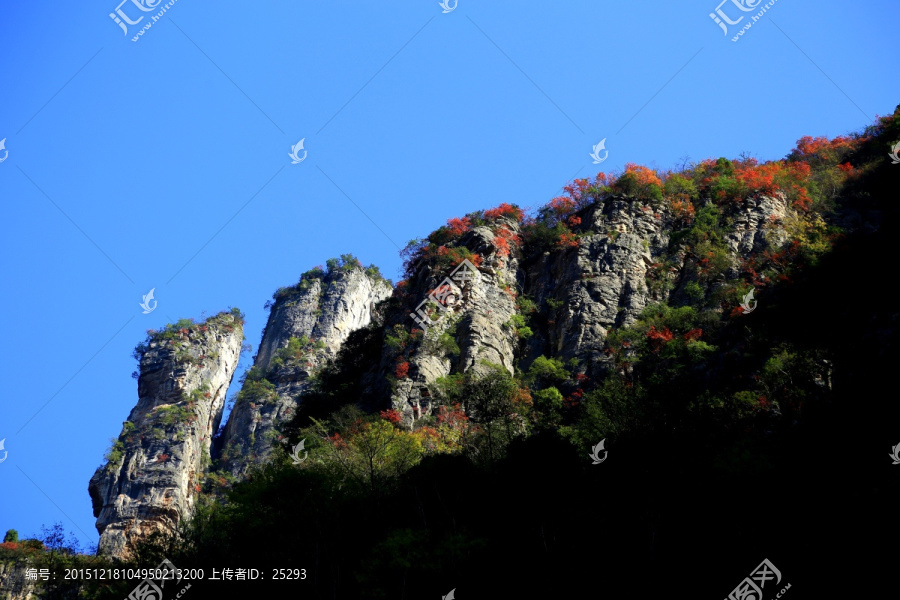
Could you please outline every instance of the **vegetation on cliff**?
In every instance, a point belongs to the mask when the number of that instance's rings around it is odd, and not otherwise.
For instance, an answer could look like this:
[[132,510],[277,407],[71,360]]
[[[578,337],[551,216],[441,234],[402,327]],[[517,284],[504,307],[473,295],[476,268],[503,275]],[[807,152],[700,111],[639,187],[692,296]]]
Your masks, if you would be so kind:
[[[439,379],[427,391],[437,409],[410,424],[381,402],[380,386],[410,377],[410,351],[426,341],[419,330],[403,324],[377,322],[352,334],[333,361],[318,373],[281,440],[281,453],[222,496],[209,495],[173,537],[146,539],[136,554],[149,565],[167,557],[180,566],[211,569],[225,565],[304,567],[311,575],[304,592],[310,597],[375,598],[434,596],[454,588],[485,596],[581,595],[585,587],[639,597],[663,596],[686,572],[703,572],[697,591],[715,593],[734,588],[734,566],[773,557],[787,577],[802,579],[811,597],[830,588],[814,569],[840,549],[866,545],[866,530],[898,529],[889,519],[899,483],[873,462],[900,409],[883,398],[898,353],[896,309],[889,298],[865,293],[885,279],[879,257],[890,256],[900,228],[888,148],[900,138],[900,109],[860,133],[831,139],[803,137],[783,161],[710,159],[670,173],[629,164],[623,172],[577,180],[531,218],[509,203],[458,218],[405,248],[405,278],[398,286],[392,307],[413,302],[403,292],[428,273],[445,273],[465,259],[479,266],[493,256],[532,264],[548,252],[569,252],[584,236],[605,235],[615,244],[620,232],[592,230],[592,214],[602,203],[622,201],[666,225],[667,239],[652,249],[646,282],[654,298],[633,323],[609,329],[601,361],[559,360],[547,343],[549,328],[560,318],[562,301],[551,297],[539,304],[512,288],[518,312],[506,325],[540,352],[522,355],[513,373],[496,365]],[[736,263],[728,233],[748,207],[775,196],[787,209],[766,226],[786,235],[777,250],[753,251]],[[357,260],[343,259],[304,274],[297,286],[275,292],[276,300]],[[890,557],[841,556],[848,569],[888,569]],[[465,244],[480,226],[491,230],[494,248],[474,250]],[[275,357],[285,363],[302,358],[311,340],[296,340]],[[261,373],[247,375],[247,395],[271,393]],[[765,298],[765,306],[750,313],[740,305],[751,289]],[[609,460],[594,465],[587,453],[603,439]],[[853,529],[831,520],[830,515],[859,512]],[[295,465],[289,450],[303,440],[303,461]],[[395,359],[381,374],[377,366],[386,348]],[[442,346],[450,356],[457,342],[450,333]],[[841,453],[824,456],[838,439]]]

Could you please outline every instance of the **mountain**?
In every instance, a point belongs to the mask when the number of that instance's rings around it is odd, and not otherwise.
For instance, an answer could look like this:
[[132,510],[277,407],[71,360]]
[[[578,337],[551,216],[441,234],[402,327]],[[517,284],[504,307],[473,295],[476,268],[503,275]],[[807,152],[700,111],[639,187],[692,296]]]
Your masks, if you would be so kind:
[[[728,594],[759,565],[776,566],[779,577],[763,598],[789,589],[793,598],[878,588],[879,576],[854,581],[853,573],[888,572],[891,559],[868,550],[900,533],[889,517],[900,483],[885,452],[900,441],[891,394],[900,313],[887,290],[900,220],[895,199],[900,170],[888,156],[900,137],[900,107],[861,132],[832,139],[806,137],[781,161],[709,159],[666,173],[629,163],[622,172],[576,180],[531,217],[511,203],[456,218],[406,247],[403,280],[394,285],[349,254],[303,273],[296,285],[276,290],[261,341],[225,424],[220,427],[225,395],[242,349],[242,315],[236,309],[201,322],[184,320],[152,333],[134,351],[139,363],[138,402],[89,487],[101,540],[95,564],[157,566],[165,557],[182,568],[253,567],[266,575],[253,589],[284,593],[273,578],[292,577],[310,598],[424,597],[430,595],[552,597],[589,590],[646,598],[670,594],[685,573],[697,595]],[[131,587],[124,582],[86,589],[97,597],[127,594]],[[830,556],[847,566],[839,576],[821,569]],[[211,593],[216,583],[196,581]]]

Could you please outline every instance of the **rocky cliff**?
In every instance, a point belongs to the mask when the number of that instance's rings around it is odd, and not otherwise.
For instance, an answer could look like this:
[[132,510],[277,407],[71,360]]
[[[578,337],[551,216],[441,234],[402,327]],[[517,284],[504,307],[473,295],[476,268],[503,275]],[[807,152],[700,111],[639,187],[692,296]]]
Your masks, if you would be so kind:
[[[683,171],[662,174],[630,163],[622,174],[577,180],[532,217],[510,203],[455,219],[405,248],[404,280],[394,287],[372,266],[365,268],[350,254],[304,273],[296,285],[277,290],[253,365],[245,374],[226,427],[210,446],[240,351],[241,327],[235,315],[222,314],[201,325],[174,325],[150,337],[140,350],[139,402],[111,451],[108,464],[96,472],[90,486],[101,537],[100,552],[125,557],[133,540],[151,531],[171,529],[181,515],[189,514],[204,475],[214,470],[220,482],[245,478],[253,466],[269,462],[299,429],[347,404],[355,404],[410,432],[441,423],[437,399],[447,401],[446,387],[502,370],[515,380],[521,434],[536,423],[545,430],[584,418],[575,408],[592,392],[595,407],[606,397],[597,390],[615,377],[626,390],[638,354],[656,360],[671,340],[670,354],[699,372],[716,347],[705,340],[728,329],[728,320],[752,310],[753,294],[792,280],[794,264],[813,263],[832,247],[838,233],[823,220],[832,201],[818,180],[850,185],[859,174],[850,162],[861,150],[845,141],[801,143],[787,159],[761,164],[752,159],[702,161]],[[772,404],[750,379],[722,397],[766,409]],[[549,379],[528,372],[539,359]],[[531,409],[532,394],[540,394],[544,407]],[[604,435],[610,426],[603,415],[596,432]],[[708,400],[720,408],[726,400]]]
[[[382,346],[367,368],[377,405],[395,410],[408,429],[434,414],[433,384],[445,376],[466,373],[480,375],[498,365],[512,375],[543,355],[571,364],[579,377],[598,377],[610,369],[606,341],[609,330],[633,324],[647,305],[683,297],[689,284],[706,296],[724,288],[755,255],[777,252],[787,242],[784,221],[794,213],[783,193],[753,195],[721,211],[709,203],[705,218],[715,220],[715,243],[700,243],[686,235],[697,228],[694,217],[668,205],[632,195],[611,193],[589,202],[568,201],[543,215],[543,226],[553,233],[549,240],[534,235],[535,223],[528,223],[530,237],[524,236],[522,212],[511,206],[457,219],[409,249],[408,278],[394,289],[372,267],[365,269],[350,255],[304,273],[297,285],[277,290],[253,366],[245,375],[233,409],[220,437],[210,446],[240,351],[241,325],[226,315],[190,327],[173,326],[149,338],[142,350],[139,401],[112,450],[109,463],[94,475],[90,487],[101,536],[100,552],[126,557],[131,541],[155,530],[168,530],[190,510],[212,455],[217,473],[241,480],[252,466],[270,461],[274,448],[284,445],[283,427],[293,419],[317,372],[335,358],[350,334],[372,324],[381,329]],[[390,298],[383,315],[375,323],[376,306]]]
[[140,362],[138,400],[107,456],[107,464],[99,468],[91,479],[89,489],[100,538],[98,552],[127,559],[134,542],[154,531],[170,532],[180,518],[191,513],[199,487],[200,476],[210,461],[210,443],[221,418],[227,389],[232,379],[241,353],[243,324],[239,310],[215,315],[201,324],[183,320],[151,335],[134,351]]
[[[716,243],[708,243],[698,252],[693,241],[672,233],[692,225],[692,218],[660,203],[623,194],[609,194],[577,209],[575,200],[559,204],[566,210],[568,231],[548,247],[539,240],[523,241],[515,209],[492,216],[483,225],[472,225],[484,216],[467,217],[470,227],[455,240],[444,241],[438,230],[437,242],[419,244],[410,274],[397,291],[401,306],[388,315],[387,340],[381,364],[382,376],[395,379],[390,391],[391,405],[409,424],[434,412],[429,390],[438,378],[456,373],[484,371],[489,363],[501,366],[513,374],[515,364],[526,370],[533,359],[543,354],[577,366],[576,372],[596,377],[608,370],[607,335],[609,329],[631,325],[648,305],[680,298],[689,282],[705,296],[739,277],[740,267],[756,256],[779,251],[789,239],[783,224],[786,217],[793,214],[783,193],[749,196],[721,216],[710,203],[708,213],[717,219]],[[467,256],[475,262],[473,276],[459,285],[450,276],[454,268],[439,259],[449,251],[457,251],[457,260]],[[393,343],[391,326],[401,331],[418,326],[426,330],[421,339]],[[450,303],[442,302],[442,292],[449,292]]]
[[269,457],[280,435],[279,427],[293,417],[299,401],[309,385],[310,379],[325,362],[335,357],[342,344],[352,332],[366,326],[371,322],[376,305],[391,295],[392,287],[372,270],[368,271],[348,257],[343,263],[331,264],[327,273],[320,269],[314,269],[304,274],[296,286],[279,289],[274,296],[271,310],[253,366],[246,376],[221,439],[217,441],[218,467],[236,477],[243,477],[251,466],[265,462]]
[[[207,438],[184,443],[188,429],[157,427],[150,415],[180,401],[166,391],[180,364],[227,352],[236,363],[237,341],[218,332],[207,340],[189,327],[171,326],[141,346],[140,402],[91,486],[105,552],[120,556],[145,532],[168,529],[191,505],[183,490],[204,479],[203,491],[253,476],[252,466],[270,463],[264,475],[209,504],[209,527],[192,528],[190,543],[179,546],[178,564],[300,561],[316,567],[309,594],[325,597],[428,596],[440,575],[448,590],[465,571],[469,588],[508,593],[510,580],[497,572],[547,573],[540,590],[559,595],[559,567],[575,575],[564,582],[572,593],[601,581],[654,579],[645,596],[660,595],[696,555],[725,573],[734,557],[708,551],[725,543],[747,549],[746,564],[758,564],[757,550],[793,530],[779,554],[800,557],[812,538],[822,551],[804,567],[785,564],[785,572],[811,571],[837,548],[860,545],[859,527],[822,535],[821,519],[889,504],[896,491],[884,465],[896,409],[882,398],[896,353],[897,311],[890,295],[853,294],[884,277],[872,256],[888,256],[896,239],[893,194],[898,170],[884,156],[885,141],[900,139],[900,107],[895,115],[853,137],[801,139],[786,159],[761,163],[751,158],[704,160],[680,171],[661,172],[631,164],[617,174],[577,180],[531,216],[508,203],[455,218],[403,249],[403,278],[395,287],[348,255],[305,273],[296,285],[277,290],[253,367],[245,374],[228,423],[213,443],[211,467],[188,457],[170,465],[168,455],[197,456],[213,430],[228,376],[209,373],[179,384],[190,397],[208,392],[218,400],[196,415]],[[747,492],[748,481],[773,488],[805,511],[775,512],[765,528],[747,527],[747,516],[759,511],[759,495]],[[853,450],[823,463],[814,449],[854,435]],[[306,440],[304,462],[294,466],[279,449]],[[600,538],[618,549],[599,567],[591,552]],[[451,558],[396,562],[396,549],[409,556]],[[206,345],[186,358],[183,345],[195,339]],[[516,595],[534,595],[535,583],[527,577]],[[732,589],[731,575],[709,588]],[[877,510],[865,531],[879,530]],[[848,476],[840,486],[831,477],[838,470]],[[596,511],[597,497],[610,505]]]
[[35,596],[37,584],[32,580],[26,579],[26,571],[30,566],[28,560],[20,560],[16,561],[10,560],[8,561],[0,561],[0,600],[32,600]]

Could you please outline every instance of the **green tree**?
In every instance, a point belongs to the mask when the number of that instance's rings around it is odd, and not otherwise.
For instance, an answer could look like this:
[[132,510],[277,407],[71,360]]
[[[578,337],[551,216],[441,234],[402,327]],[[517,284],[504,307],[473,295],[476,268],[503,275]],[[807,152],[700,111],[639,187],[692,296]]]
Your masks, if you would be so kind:
[[10,542],[15,543],[19,541],[19,536],[17,530],[13,529],[9,529],[6,533],[3,540],[4,543]]
[[372,492],[385,488],[388,479],[399,476],[420,461],[425,451],[420,440],[409,432],[400,429],[384,419],[366,415],[353,406],[348,406],[336,412],[330,424],[311,419],[313,423],[310,433],[325,442],[313,448],[313,458],[320,458],[327,468],[336,469],[343,477]]

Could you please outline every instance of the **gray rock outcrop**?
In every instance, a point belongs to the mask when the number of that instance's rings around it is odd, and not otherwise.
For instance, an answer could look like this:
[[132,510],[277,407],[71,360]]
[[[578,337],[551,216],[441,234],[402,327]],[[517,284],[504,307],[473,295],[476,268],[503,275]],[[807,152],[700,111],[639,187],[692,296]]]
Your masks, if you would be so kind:
[[363,267],[350,265],[310,277],[305,276],[297,286],[281,290],[272,306],[253,367],[246,377],[219,444],[219,468],[239,478],[244,476],[252,465],[266,462],[279,439],[279,427],[294,416],[300,398],[308,387],[310,377],[327,361],[334,357],[350,333],[369,324],[377,304],[392,295],[392,287],[380,277],[369,275]]
[[241,353],[243,322],[236,313],[221,313],[204,322],[179,328],[172,326],[151,336],[136,352],[140,355],[139,399],[108,455],[108,463],[97,470],[88,485],[99,535],[98,553],[120,558],[128,558],[136,541],[155,531],[170,532],[183,516],[191,514],[199,487],[200,476],[208,463],[211,440],[222,416],[226,392],[234,374]]

